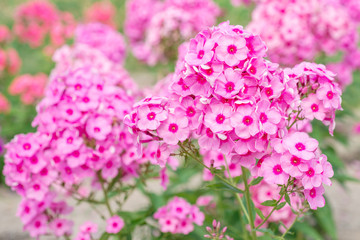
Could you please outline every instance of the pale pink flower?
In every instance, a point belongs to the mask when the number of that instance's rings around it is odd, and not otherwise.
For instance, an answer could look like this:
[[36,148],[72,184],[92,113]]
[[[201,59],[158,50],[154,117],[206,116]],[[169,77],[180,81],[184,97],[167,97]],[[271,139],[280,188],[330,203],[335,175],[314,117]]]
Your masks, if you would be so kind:
[[187,118],[181,114],[174,113],[176,114],[169,114],[169,115],[166,121],[162,122],[158,129],[158,132],[159,136],[163,138],[164,142],[165,142],[171,145],[176,145],[180,140],[181,142],[185,140],[189,137],[189,130],[188,126],[189,122]]
[[205,117],[204,121],[206,126],[210,128],[212,132],[217,133],[227,131],[231,131],[233,128],[230,123],[230,118],[232,114],[232,109],[229,105],[223,104],[212,104],[214,105],[210,105],[210,106],[205,113]]
[[318,145],[318,141],[308,136],[308,134],[301,132],[296,132],[287,136],[283,141],[284,146],[288,149],[290,153],[300,158],[305,160],[309,160],[315,157],[315,155],[314,151],[317,149]]
[[321,175],[323,171],[322,165],[316,161],[312,160],[312,161],[300,165],[299,168],[304,174],[302,177],[302,185],[303,185],[305,189],[311,189],[314,187],[319,187],[322,183],[322,175]]
[[111,119],[99,116],[100,117],[92,118],[88,119],[86,126],[86,131],[90,137],[94,138],[97,140],[105,140],[108,134],[112,131],[112,128],[111,123],[112,125]]
[[141,106],[139,109],[139,116],[138,114],[139,119],[137,123],[137,127],[142,131],[147,130],[155,130],[160,126],[161,122],[166,120],[167,118],[167,114],[168,114],[162,107],[158,106],[151,106],[151,107],[144,105],[146,106]]
[[246,42],[244,38],[244,37],[235,34],[233,35],[225,35],[220,37],[217,42],[218,45],[215,50],[216,56],[220,61],[224,61],[227,65],[231,66],[235,66],[241,62],[239,61],[245,60],[247,57],[248,50],[246,46]]
[[214,92],[219,95],[225,98],[231,98],[235,97],[244,86],[244,84],[242,80],[241,72],[231,69],[233,68],[229,68],[224,71],[224,75],[220,75],[215,82],[215,87]]
[[124,221],[121,217],[117,216],[114,216],[106,220],[107,223],[106,232],[115,234],[119,232],[124,226]]
[[289,176],[287,173],[285,173],[281,165],[279,160],[281,156],[280,154],[273,154],[269,157],[264,159],[264,160],[261,165],[261,172],[266,182],[274,184],[286,184],[288,180]]
[[255,110],[253,106],[249,105],[240,105],[232,116],[231,119],[231,126],[234,127],[236,135],[241,138],[246,139],[252,136],[254,136],[259,132],[259,128],[258,117],[255,113]]
[[315,210],[319,207],[324,207],[325,205],[325,200],[323,196],[323,195],[325,191],[322,185],[318,187],[315,187],[311,189],[306,189],[304,190],[305,198],[309,203],[311,209]]

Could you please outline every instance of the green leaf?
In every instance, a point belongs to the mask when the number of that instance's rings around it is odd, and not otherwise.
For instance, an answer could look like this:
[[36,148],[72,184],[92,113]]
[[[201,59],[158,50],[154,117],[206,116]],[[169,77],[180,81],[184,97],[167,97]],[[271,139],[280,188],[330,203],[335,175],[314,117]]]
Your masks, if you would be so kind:
[[219,182],[217,183],[212,184],[205,186],[208,188],[216,190],[226,190],[238,193],[243,193],[243,191],[227,183],[223,182]]
[[286,202],[282,202],[276,206],[276,210],[280,210],[282,208],[286,205]]
[[322,208],[318,208],[315,212],[314,210],[314,215],[317,220],[318,223],[324,231],[325,232],[333,239],[337,239],[337,232],[335,223],[332,212],[330,203],[326,200],[326,203],[324,207]]
[[318,231],[307,223],[308,222],[296,222],[293,228],[298,231],[302,233],[304,235],[313,240],[322,240],[324,239]]
[[265,217],[260,209],[256,208],[255,209],[255,210],[258,216],[263,220],[265,219]]
[[266,206],[276,206],[277,204],[276,205],[277,201],[275,200],[266,200],[268,201],[263,201],[265,202],[261,203],[261,205]]
[[262,181],[263,177],[259,177],[254,179],[250,182],[250,184],[248,185],[252,186],[256,185],[260,183]]
[[273,231],[271,229],[267,228],[262,228],[254,230],[255,231],[269,234],[273,236],[275,235]]
[[104,232],[100,238],[99,240],[108,240],[110,236],[111,235],[106,232]]
[[287,202],[290,207],[291,205],[291,203],[290,198],[288,194],[289,193],[285,193],[285,197],[284,195],[285,199],[286,203]]

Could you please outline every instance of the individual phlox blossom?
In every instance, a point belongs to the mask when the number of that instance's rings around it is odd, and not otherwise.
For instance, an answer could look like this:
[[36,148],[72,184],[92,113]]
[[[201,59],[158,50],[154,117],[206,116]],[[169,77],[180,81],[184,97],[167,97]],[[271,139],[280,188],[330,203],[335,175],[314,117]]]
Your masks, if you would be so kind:
[[143,131],[146,130],[155,130],[159,127],[161,122],[166,120],[168,116],[167,117],[168,114],[166,110],[159,106],[150,106],[144,105],[139,108],[139,116],[138,114],[139,119],[137,125],[139,129]]
[[92,234],[96,233],[98,230],[98,225],[92,222],[88,221],[87,221],[80,226],[80,230],[78,234],[75,238],[75,240],[90,240],[92,236]]
[[54,220],[50,223],[49,228],[51,229],[55,236],[60,237],[66,235],[71,235],[72,231],[73,222],[69,220],[65,219],[59,219],[59,218]]
[[305,189],[311,189],[314,187],[319,187],[322,183],[323,177],[322,179],[322,174],[323,170],[322,166],[319,162],[315,161],[311,161],[307,163],[299,166],[300,170],[304,173],[301,179],[302,181],[302,185],[303,185]]
[[89,136],[94,138],[97,140],[105,140],[108,134],[111,132],[112,128],[111,123],[111,119],[109,119],[102,117],[95,117],[97,118],[92,118],[88,119],[88,121],[86,125],[86,129]]
[[9,87],[9,93],[12,95],[21,95],[21,101],[25,104],[32,104],[36,101],[35,100],[39,99],[43,96],[46,84],[47,84],[47,79],[48,79],[46,75],[42,73],[33,76],[28,74],[22,75],[18,77],[13,80]]
[[323,171],[322,174],[322,180],[323,184],[330,186],[332,185],[330,178],[334,176],[334,172],[331,163],[328,162],[327,157],[326,155],[322,154],[319,158],[320,163],[322,166]]
[[244,86],[244,84],[241,78],[241,73],[237,72],[238,71],[231,69],[233,68],[229,68],[224,71],[224,75],[220,75],[216,81],[215,82],[215,88],[214,92],[224,98],[229,99],[235,97],[240,91]]
[[200,211],[198,207],[189,203],[184,199],[179,197],[175,197],[175,198],[169,201],[167,205],[160,208],[154,213],[154,218],[158,220],[160,225],[160,230],[163,232],[169,232],[174,234],[177,233],[184,234],[188,234],[194,230],[194,224],[202,226],[204,219],[204,214]]
[[289,153],[284,153],[280,158],[281,166],[284,171],[285,172],[291,176],[294,177],[300,177],[304,174],[303,173],[299,168],[300,165],[306,163],[306,161],[300,158]]
[[89,24],[79,25],[75,32],[75,43],[88,45],[101,51],[107,58],[116,63],[123,63],[126,53],[125,42],[121,34],[117,32],[109,26],[99,23],[87,23]]
[[319,207],[324,207],[325,205],[325,199],[323,196],[325,190],[323,186],[318,186],[320,187],[316,187],[309,189],[305,189],[304,192],[306,200],[309,202],[310,206],[310,208],[315,210]]
[[280,123],[283,118],[279,110],[274,107],[271,107],[271,106],[270,102],[266,100],[261,100],[263,101],[258,102],[258,106],[256,110],[258,116],[260,128],[260,131],[264,131],[266,133],[270,135],[272,135],[276,133],[278,128],[278,124]]
[[189,122],[187,118],[183,116],[184,115],[180,112],[181,113],[169,114],[169,115],[167,119],[159,126],[158,131],[159,136],[162,137],[164,142],[169,144],[172,145],[176,145],[180,140],[181,142],[185,140],[189,137],[190,130],[189,132]]
[[310,120],[317,119],[321,121],[324,120],[325,116],[325,109],[324,107],[315,94],[310,94],[308,97],[303,100],[302,99],[301,106],[303,111],[302,112],[302,113],[306,119],[307,118]]
[[219,104],[221,103],[217,104],[211,105],[205,113],[204,121],[205,125],[206,126],[210,128],[213,133],[218,133],[226,131],[231,131],[233,128],[230,123],[230,118],[232,115],[232,110],[231,106],[224,104]]
[[248,105],[240,105],[232,116],[231,119],[231,126],[234,127],[236,135],[241,138],[246,139],[257,134],[259,131],[259,127],[258,116],[256,115],[254,106]]
[[194,39],[191,39],[190,41],[188,53],[186,54],[185,59],[188,64],[197,66],[206,64],[212,60],[214,53],[212,50],[215,44],[215,42],[205,40],[207,39],[200,35],[196,35],[198,36]]
[[105,1],[101,1],[93,3],[90,7],[86,9],[85,14],[85,21],[88,22],[100,22],[100,23],[108,25],[114,28],[116,27],[115,18],[114,20],[116,13],[116,8],[110,1],[106,0]]
[[119,232],[124,226],[124,221],[121,217],[117,216],[114,216],[108,219],[107,220],[106,232],[115,234]]
[[281,156],[280,154],[273,154],[269,157],[264,159],[264,160],[261,166],[261,172],[263,176],[265,181],[272,184],[282,184],[280,185],[286,184],[288,179],[289,179],[289,175],[285,172],[284,171],[279,160]]
[[296,132],[292,134],[291,134],[284,139],[283,142],[284,146],[288,149],[290,153],[300,158],[305,160],[309,160],[315,157],[315,151],[318,147],[318,142],[317,140],[310,137],[307,133],[300,132]]
[[224,61],[227,65],[232,66],[238,65],[241,61],[246,59],[247,57],[248,50],[246,46],[246,41],[243,37],[238,35],[234,33],[234,35],[221,36],[217,42],[219,44],[216,48],[216,58],[220,60],[220,61]]
[[330,108],[337,109],[341,109],[341,97],[340,99],[341,92],[339,88],[329,83],[324,83],[326,84],[323,84],[317,89],[316,94],[317,98],[323,102],[324,107],[330,109]]

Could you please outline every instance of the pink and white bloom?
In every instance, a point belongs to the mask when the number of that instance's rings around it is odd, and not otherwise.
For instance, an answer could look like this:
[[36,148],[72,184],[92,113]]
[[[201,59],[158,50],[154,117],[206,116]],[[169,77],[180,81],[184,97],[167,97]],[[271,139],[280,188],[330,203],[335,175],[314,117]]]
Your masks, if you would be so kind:
[[234,34],[235,35],[225,35],[220,37],[217,42],[218,45],[215,50],[216,56],[218,60],[223,61],[228,65],[232,67],[238,65],[241,61],[246,59],[247,57],[248,50],[246,46],[246,40],[242,36]]
[[311,209],[315,210],[319,207],[324,207],[325,205],[325,200],[323,196],[325,190],[323,186],[318,186],[320,187],[315,187],[310,189],[306,189],[304,190],[305,198],[309,203]]
[[86,131],[90,137],[95,138],[95,139],[100,141],[105,140],[107,136],[112,130],[112,125],[111,127],[112,121],[111,123],[112,119],[107,118],[99,116],[100,117],[92,118],[88,119],[86,126]]
[[210,106],[205,113],[205,117],[204,121],[206,126],[211,129],[212,133],[217,133],[227,131],[231,131],[233,128],[230,123],[230,118],[232,114],[232,109],[229,105],[223,104],[213,104],[215,105],[210,105]]
[[303,132],[297,132],[290,134],[284,138],[283,142],[284,146],[288,149],[290,153],[300,158],[305,160],[309,160],[315,157],[315,151],[318,147],[318,142],[317,140],[312,138],[307,134]]
[[121,217],[117,216],[114,216],[108,219],[107,220],[106,232],[109,233],[115,234],[121,231],[121,230],[124,226],[124,221]]
[[247,104],[238,106],[236,112],[232,115],[231,120],[231,126],[234,127],[236,135],[241,138],[246,139],[252,136],[254,136],[259,132],[259,128],[258,117],[255,113],[255,110],[253,106]]
[[279,160],[281,156],[280,154],[273,154],[269,157],[264,159],[264,160],[261,165],[261,173],[264,178],[265,181],[272,184],[286,184],[289,178],[289,176],[283,169],[281,165]]
[[278,125],[281,121],[282,120],[282,116],[278,109],[274,107],[270,107],[270,102],[266,100],[261,100],[263,101],[258,102],[258,106],[256,110],[257,114],[258,114],[260,130],[261,132],[261,130],[270,135],[274,135],[277,131],[278,129]]
[[179,141],[183,142],[182,141],[186,140],[189,136],[190,131],[188,126],[189,122],[187,118],[181,114],[175,114],[177,113],[173,114],[169,114],[169,115],[166,121],[162,122],[157,131],[160,137],[163,138],[164,142],[165,142],[171,145],[176,145]]

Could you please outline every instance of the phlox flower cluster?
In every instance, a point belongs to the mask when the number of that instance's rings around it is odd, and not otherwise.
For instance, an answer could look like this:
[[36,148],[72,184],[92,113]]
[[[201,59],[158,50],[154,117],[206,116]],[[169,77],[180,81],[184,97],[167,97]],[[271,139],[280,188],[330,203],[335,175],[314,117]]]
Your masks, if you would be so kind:
[[[92,196],[101,189],[101,182],[106,187],[111,180],[118,176],[120,181],[126,181],[131,178],[138,176],[142,164],[148,161],[155,150],[139,155],[135,144],[136,140],[128,131],[122,120],[131,110],[134,100],[133,92],[125,87],[135,85],[122,68],[109,60],[101,52],[86,45],[80,44],[73,47],[66,46],[55,53],[54,57],[57,65],[50,76],[43,100],[37,106],[37,115],[32,125],[37,128],[37,132],[17,135],[6,147],[4,174],[8,185],[22,197],[22,201],[19,207],[18,214],[24,225],[24,229],[34,238],[51,232],[58,237],[71,234],[73,223],[65,217],[73,210],[62,196],[80,199]],[[108,221],[108,233],[119,232],[123,225],[122,221],[112,216]],[[88,57],[99,57],[99,59],[85,59]]]
[[90,7],[86,9],[85,14],[85,21],[88,22],[97,22],[116,28],[115,18],[116,12],[116,8],[110,1],[106,0],[105,1],[101,1],[93,3]]
[[12,48],[4,49],[0,48],[0,76],[6,73],[13,75],[17,73],[19,71],[22,62],[16,50]]
[[201,226],[203,223],[205,216],[196,205],[192,205],[184,199],[179,197],[176,197],[171,200],[164,206],[158,209],[156,213],[154,214],[154,218],[158,220],[160,227],[161,232],[169,232],[173,234],[179,233],[182,234],[188,234],[194,230],[194,224]]
[[323,190],[322,184],[331,185],[329,178],[333,175],[331,165],[318,149],[318,142],[307,134],[309,123],[315,118],[328,125],[331,134],[335,126],[335,111],[341,109],[341,90],[333,78],[333,74],[322,65],[310,63],[302,63],[291,69],[281,69],[277,65],[264,59],[267,48],[259,36],[245,30],[240,26],[231,26],[227,21],[218,26],[203,30],[191,40],[184,60],[177,64],[177,68],[171,82],[167,96],[148,97],[136,104],[134,109],[125,119],[125,123],[138,135],[141,144],[154,140],[159,142],[162,151],[157,157],[159,164],[163,166],[171,152],[178,148],[178,143],[190,139],[196,139],[201,153],[205,153],[204,164],[211,164],[216,167],[223,165],[224,159],[219,157],[221,153],[227,159],[235,176],[241,174],[240,166],[247,167],[255,178],[261,176],[270,184],[286,185],[290,179],[296,179],[299,190],[306,198],[313,209],[324,205]]
[[21,101],[25,104],[27,105],[35,103],[36,100],[40,99],[43,95],[47,82],[47,76],[43,73],[39,73],[35,75],[33,75],[27,74],[19,76],[14,79],[10,85],[8,90],[11,95],[20,95],[21,97]]
[[211,0],[168,0],[164,1],[156,0],[131,0],[127,2],[125,26],[125,32],[130,41],[134,56],[140,60],[145,62],[151,66],[159,62],[166,62],[170,60],[176,60],[177,47],[184,41],[189,39],[204,28],[215,24],[216,18],[220,13],[219,7]]
[[265,41],[269,49],[269,58],[274,61],[284,65],[293,65],[305,60],[311,61],[322,53],[329,55],[333,55],[339,51],[346,53],[356,50],[358,41],[357,24],[349,15],[349,9],[340,3],[340,0],[329,1],[325,0],[297,0],[293,1],[281,0],[265,0],[258,3],[252,14],[252,20],[248,26],[249,31],[260,34],[262,39]]
[[28,43],[32,47],[39,47],[44,43],[45,37],[49,36],[50,40],[50,47],[56,47],[65,43],[66,39],[71,38],[76,24],[73,16],[68,12],[61,12],[51,3],[45,0],[33,0],[20,5],[18,8],[15,16],[14,31],[21,41]]
[[102,52],[107,58],[113,62],[118,63],[123,63],[126,55],[126,49],[125,42],[121,34],[112,28],[106,25],[99,23],[88,23],[90,24],[81,25],[76,28],[75,35],[75,42],[78,44],[84,44],[96,49]]

